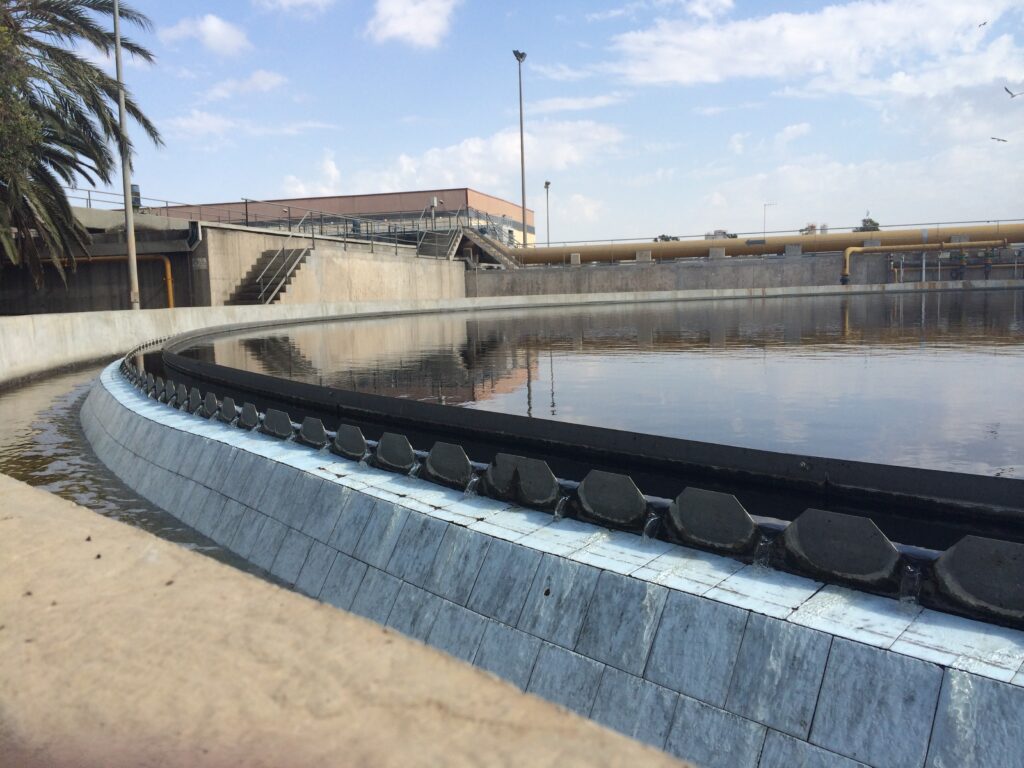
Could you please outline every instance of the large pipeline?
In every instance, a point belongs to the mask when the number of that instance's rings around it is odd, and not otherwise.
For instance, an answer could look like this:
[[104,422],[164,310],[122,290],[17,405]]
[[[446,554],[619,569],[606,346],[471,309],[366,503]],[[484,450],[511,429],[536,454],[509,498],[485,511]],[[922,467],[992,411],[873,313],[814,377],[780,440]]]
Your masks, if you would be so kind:
[[997,224],[975,226],[949,226],[913,229],[774,236],[765,238],[730,238],[658,242],[637,242],[512,249],[509,253],[525,265],[569,264],[573,254],[579,254],[580,263],[597,262],[631,261],[636,259],[638,251],[649,251],[652,260],[708,257],[710,249],[722,248],[725,256],[784,254],[787,246],[799,245],[804,253],[841,252],[851,247],[862,247],[867,243],[891,246],[950,243],[955,239],[974,241],[1004,240],[1009,243],[1024,243],[1024,223]]
[[1008,240],[986,240],[967,243],[919,243],[912,245],[899,245],[848,247],[844,250],[844,260],[840,283],[845,284],[849,283],[851,255],[855,254],[872,253],[923,252],[934,251],[949,251],[988,248],[1001,248],[1007,246]]

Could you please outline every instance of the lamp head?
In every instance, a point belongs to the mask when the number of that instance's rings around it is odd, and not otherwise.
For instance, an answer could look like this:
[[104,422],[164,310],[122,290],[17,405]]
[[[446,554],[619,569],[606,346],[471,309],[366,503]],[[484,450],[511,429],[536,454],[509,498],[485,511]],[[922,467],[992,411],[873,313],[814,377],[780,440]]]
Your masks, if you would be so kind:
[[550,188],[551,182],[549,181],[545,181],[544,183],[544,187],[546,190]]
[[513,50],[513,54],[518,62],[521,63],[526,59],[527,53],[517,50]]

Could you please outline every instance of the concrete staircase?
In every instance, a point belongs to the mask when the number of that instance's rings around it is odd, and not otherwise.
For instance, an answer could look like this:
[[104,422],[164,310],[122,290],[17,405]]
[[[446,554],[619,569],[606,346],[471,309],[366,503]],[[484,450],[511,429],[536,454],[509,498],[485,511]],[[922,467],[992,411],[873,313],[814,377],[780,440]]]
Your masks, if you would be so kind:
[[521,265],[518,259],[513,252],[491,239],[468,227],[464,227],[461,234],[477,246],[488,260],[509,270],[519,269]]
[[277,303],[310,253],[310,248],[296,248],[264,251],[242,279],[227,301],[227,305],[248,305]]

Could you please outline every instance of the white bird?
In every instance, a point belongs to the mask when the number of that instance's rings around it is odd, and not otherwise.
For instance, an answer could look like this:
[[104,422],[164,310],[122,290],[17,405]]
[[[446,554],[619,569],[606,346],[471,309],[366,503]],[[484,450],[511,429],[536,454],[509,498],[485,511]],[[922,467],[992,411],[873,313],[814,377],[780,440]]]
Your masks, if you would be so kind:
[[994,141],[1004,143],[1008,143],[1008,140],[1004,139],[1005,138],[993,137],[989,137]]
[[1004,86],[1004,90],[1009,94],[1010,98],[1015,98],[1018,96],[1024,95],[1024,91],[1015,93],[1010,90],[1007,86]]

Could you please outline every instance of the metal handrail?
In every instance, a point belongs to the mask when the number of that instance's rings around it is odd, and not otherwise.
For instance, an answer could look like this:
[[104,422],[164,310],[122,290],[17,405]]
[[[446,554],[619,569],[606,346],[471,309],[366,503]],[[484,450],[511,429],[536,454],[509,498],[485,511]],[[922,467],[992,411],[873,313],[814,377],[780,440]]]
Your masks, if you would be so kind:
[[[271,292],[267,295],[267,299],[261,303],[269,304],[280,292],[285,282],[296,272],[298,267],[306,255],[310,252],[311,248],[305,248],[298,251],[297,255],[291,263],[291,265]],[[263,294],[261,292],[261,300]]]
[[[263,283],[263,278],[267,271],[276,261],[286,248],[293,235],[296,230],[291,230],[285,240],[281,247],[271,260],[270,260],[256,279],[257,284],[259,284],[261,289],[258,299],[259,303],[263,303],[263,297],[266,289]],[[302,224],[308,216],[308,212],[299,222],[296,229],[301,230]],[[280,271],[279,267],[271,281],[276,278]]]
[[[904,223],[880,225],[880,230],[995,224],[1024,223],[1024,218],[1003,218],[999,219]],[[116,192],[67,186],[63,188],[70,199],[84,200],[90,209],[95,201],[114,206],[123,206],[123,194]],[[190,208],[198,211],[198,217],[201,221],[203,205],[143,196],[140,200],[157,204],[141,206],[154,215],[172,216],[167,210],[170,206]],[[630,237],[553,241],[552,246],[562,246],[638,242],[651,242],[655,237],[648,235]],[[380,220],[337,214],[291,205],[290,208],[344,221],[357,222],[369,230],[371,238],[380,235],[375,229]],[[765,231],[759,228],[755,231],[735,232],[738,237],[760,238],[765,236],[792,235],[799,234],[799,229]],[[497,230],[493,215],[471,208],[465,208],[466,226],[471,226],[470,222],[474,213],[477,219],[486,221]],[[228,208],[228,223],[245,224],[244,209]],[[682,240],[704,240],[707,233],[669,235]],[[852,232],[861,225],[857,224],[848,226],[829,226],[829,232]],[[242,202],[281,206],[280,201],[271,201],[243,198]],[[395,234],[411,234],[411,230],[402,227]],[[224,212],[224,204],[216,204],[216,210]],[[500,239],[504,243],[508,237],[506,232]],[[416,230],[422,230],[417,219]],[[218,221],[223,222],[223,217],[218,214]]]

